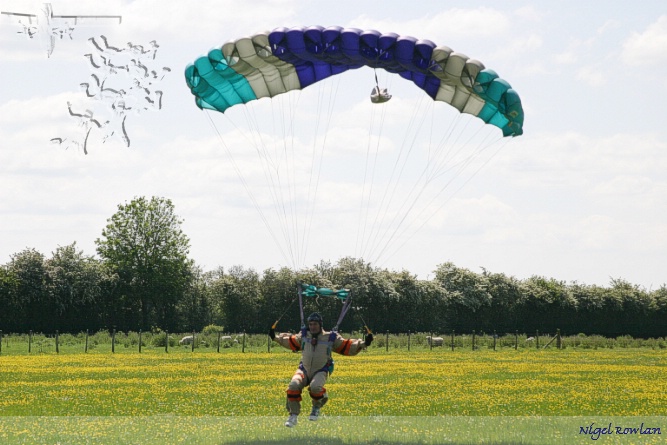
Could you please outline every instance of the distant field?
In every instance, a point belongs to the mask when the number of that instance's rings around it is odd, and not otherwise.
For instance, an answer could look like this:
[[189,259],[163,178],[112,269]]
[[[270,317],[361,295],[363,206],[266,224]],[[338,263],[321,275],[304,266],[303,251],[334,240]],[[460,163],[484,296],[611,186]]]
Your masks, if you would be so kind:
[[[518,431],[502,420],[520,416],[526,429],[548,428],[539,435],[543,440],[559,422],[538,419],[554,416],[571,416],[572,423],[608,423],[619,416],[654,427],[662,427],[663,435],[634,437],[644,444],[667,435],[667,351],[650,349],[454,351],[440,348],[433,351],[374,350],[355,357],[337,357],[336,368],[327,385],[331,400],[325,409],[325,422],[317,422],[321,431],[335,430],[349,423],[378,426],[378,432],[388,419],[405,429],[406,436],[368,436],[371,443],[413,443],[426,438],[447,438],[437,425],[459,423],[476,418],[506,427],[508,435]],[[283,430],[285,388],[300,358],[282,348],[267,352],[192,353],[182,346],[167,354],[155,348],[144,352],[10,355],[0,355],[0,443],[148,443],[168,430],[191,431],[193,425],[201,425],[183,440],[199,437],[201,443],[237,442],[263,428],[278,429],[265,438],[271,445],[288,433]],[[83,442],[58,439],[57,434],[81,434],[93,437],[99,430],[107,440]],[[140,440],[134,435],[121,439],[116,427],[147,431],[158,428],[162,433],[154,432]],[[11,441],[21,435],[25,439],[43,429],[44,436],[33,441]],[[628,443],[629,437],[618,438],[605,437],[605,443]],[[584,436],[577,428],[566,427],[577,441]],[[206,424],[216,432],[211,437],[197,436],[196,430],[208,434]],[[353,443],[360,438],[352,435],[348,440],[321,443]],[[297,428],[313,428],[305,418]],[[224,427],[231,415],[235,427]],[[544,441],[515,443],[562,443]],[[434,441],[425,443],[464,443]],[[55,422],[53,429],[43,426]],[[246,433],[239,427],[248,424]]]

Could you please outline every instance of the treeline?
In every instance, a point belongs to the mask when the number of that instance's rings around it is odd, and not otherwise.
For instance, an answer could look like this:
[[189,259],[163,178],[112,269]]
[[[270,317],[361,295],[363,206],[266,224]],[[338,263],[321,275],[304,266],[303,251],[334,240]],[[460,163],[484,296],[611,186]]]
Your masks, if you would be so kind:
[[[165,275],[174,273],[173,266],[166,271],[151,270],[149,274],[133,276],[104,260],[85,255],[73,244],[57,249],[49,259],[32,248],[13,255],[10,262],[0,267],[0,330],[6,332],[72,332],[108,330],[130,331],[163,329],[172,332],[200,331],[207,325],[223,326],[227,332],[263,333],[279,317],[278,331],[298,330],[300,323],[296,289],[299,282],[330,288],[346,287],[352,290],[353,306],[340,328],[347,332],[360,329],[364,323],[377,332],[488,332],[555,332],[558,328],[566,335],[582,333],[613,337],[623,335],[646,338],[667,336],[667,287],[649,291],[622,280],[612,280],[608,287],[563,282],[538,276],[524,280],[484,270],[478,273],[447,263],[438,266],[432,280],[419,280],[407,271],[399,272],[376,268],[360,260],[347,258],[335,264],[323,263],[297,273],[289,269],[267,270],[262,273],[241,266],[205,272],[188,261],[184,270],[178,270],[179,280],[164,280]],[[306,315],[315,310],[323,314],[326,327],[332,327],[339,315],[341,302],[334,297],[304,298]]]
[[[181,229],[182,220],[175,215],[173,203],[169,199],[140,197],[118,207],[118,211],[109,218],[100,238],[96,240],[97,257],[86,255],[73,244],[58,248],[49,258],[32,248],[12,255],[8,264],[0,266],[0,330],[7,332],[76,332],[102,330],[191,332],[212,325],[223,326],[227,332],[263,333],[279,317],[278,330],[298,330],[301,324],[296,296],[297,282],[331,288],[345,287],[352,290],[353,308],[339,329],[349,332],[365,325],[378,332],[499,332],[554,332],[559,328],[563,334],[595,334],[607,336],[661,337],[667,335],[667,286],[648,291],[621,279],[611,281],[608,287],[562,282],[550,278],[534,277],[524,280],[484,270],[480,274],[446,263],[438,266],[432,280],[419,280],[407,270],[399,272],[375,268],[361,260],[346,258],[335,264],[325,263],[300,271],[269,269],[260,274],[251,268],[238,267],[205,272],[188,258],[189,240]],[[322,312],[327,327],[332,327],[338,317],[341,302],[335,297],[306,299],[305,312]]]

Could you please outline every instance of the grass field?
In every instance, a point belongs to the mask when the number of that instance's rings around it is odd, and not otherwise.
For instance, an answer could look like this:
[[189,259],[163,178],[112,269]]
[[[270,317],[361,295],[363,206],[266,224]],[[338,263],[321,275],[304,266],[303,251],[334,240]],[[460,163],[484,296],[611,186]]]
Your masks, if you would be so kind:
[[349,443],[413,444],[420,443],[568,444],[592,442],[597,428],[612,426],[613,435],[597,430],[597,440],[609,444],[655,444],[667,442],[667,351],[658,349],[452,351],[440,349],[432,351],[370,351],[355,357],[337,357],[335,371],[326,385],[331,399],[321,420],[314,424],[304,417],[293,431],[283,427],[285,388],[300,359],[289,351],[257,352],[191,353],[187,348],[175,348],[168,354],[156,348],[143,352],[100,353],[22,354],[0,356],[0,444],[52,443],[139,444],[190,443],[194,444],[251,443],[276,444],[304,440],[308,443],[344,444]]

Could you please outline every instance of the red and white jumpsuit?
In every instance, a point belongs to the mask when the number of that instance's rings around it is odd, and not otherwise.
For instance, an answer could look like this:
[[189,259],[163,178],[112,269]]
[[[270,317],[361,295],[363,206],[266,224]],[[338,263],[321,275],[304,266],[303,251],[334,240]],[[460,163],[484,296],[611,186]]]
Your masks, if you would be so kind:
[[329,400],[324,386],[329,373],[333,371],[332,351],[342,355],[355,355],[367,347],[362,339],[345,339],[336,333],[321,330],[314,340],[311,331],[306,331],[306,339],[302,338],[302,333],[293,334],[285,333],[277,334],[274,340],[282,346],[293,351],[302,351],[302,360],[291,381],[288,386],[287,393],[287,408],[290,414],[299,414],[301,409],[302,391],[304,387],[309,386],[309,393],[312,400],[313,407],[321,407]]

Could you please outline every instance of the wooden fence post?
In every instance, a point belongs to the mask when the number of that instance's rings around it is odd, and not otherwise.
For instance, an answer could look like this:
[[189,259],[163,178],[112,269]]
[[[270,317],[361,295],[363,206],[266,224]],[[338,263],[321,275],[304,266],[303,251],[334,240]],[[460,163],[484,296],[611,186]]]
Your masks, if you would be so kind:
[[536,349],[539,349],[539,330],[537,330],[536,333],[536,338],[535,336],[536,344]]
[[87,353],[88,351],[88,345],[89,335],[89,331],[87,328],[86,332],[85,341],[84,353]]
[[219,331],[218,330],[217,343],[217,351],[219,354],[220,350],[221,336],[221,332]]
[[243,330],[242,345],[242,353],[246,352],[245,351],[245,343],[246,335],[245,330]]
[[55,345],[56,353],[59,353],[59,332],[57,329],[55,332]]
[[195,344],[195,339],[196,339],[195,335],[195,331],[193,329],[192,336],[192,343],[191,352],[194,352]]
[[115,353],[115,329],[112,329],[111,341],[112,353]]
[[138,348],[138,352],[141,353],[142,351],[142,331],[140,328],[138,335],[138,344],[139,342]]
[[493,350],[496,351],[496,343],[497,335],[495,329],[493,332]]
[[165,332],[165,352],[168,353],[169,341],[168,331],[166,329]]

